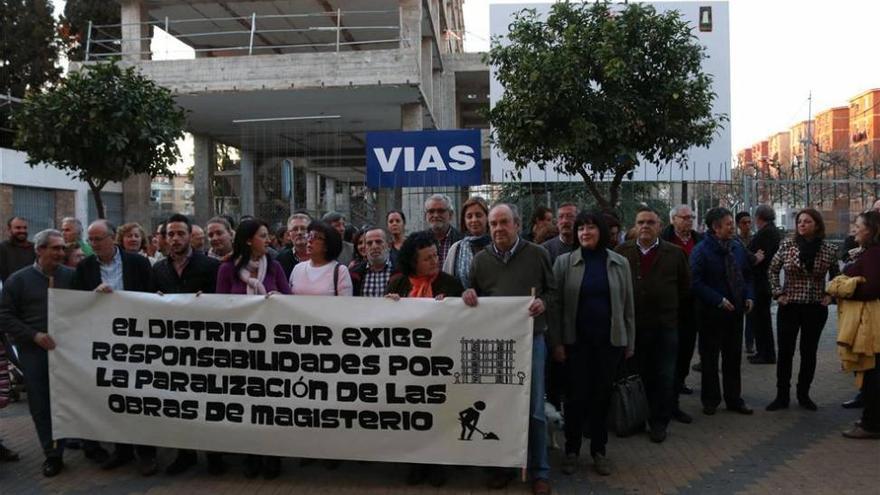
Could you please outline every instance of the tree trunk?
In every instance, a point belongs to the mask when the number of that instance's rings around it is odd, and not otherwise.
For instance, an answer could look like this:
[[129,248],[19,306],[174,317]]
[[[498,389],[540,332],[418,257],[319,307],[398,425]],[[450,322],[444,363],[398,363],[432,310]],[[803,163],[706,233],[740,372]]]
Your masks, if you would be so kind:
[[583,180],[587,189],[596,200],[601,209],[608,209],[609,205],[609,200],[605,198],[600,189],[592,177],[582,168],[579,173]]
[[95,203],[97,215],[99,219],[104,219],[106,218],[104,206],[101,196],[101,190],[103,185],[100,187],[91,181],[91,180],[87,181],[93,196]]

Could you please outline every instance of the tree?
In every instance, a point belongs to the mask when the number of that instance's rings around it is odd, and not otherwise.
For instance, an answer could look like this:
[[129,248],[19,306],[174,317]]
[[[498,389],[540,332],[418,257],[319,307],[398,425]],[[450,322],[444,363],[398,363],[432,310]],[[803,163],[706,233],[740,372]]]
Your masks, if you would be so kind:
[[[104,27],[92,34],[97,40],[106,39],[121,39],[121,29],[117,25],[121,23],[121,10],[118,3],[105,0],[67,0],[63,14],[59,21],[59,34],[69,59],[73,61],[84,61],[88,34],[89,21],[96,26],[114,26],[112,27]],[[121,50],[117,47],[110,46],[106,43],[91,43],[90,53],[94,54],[105,53],[117,53]]]
[[[22,99],[29,90],[36,91],[58,80],[61,70],[56,64],[58,56],[58,48],[55,36],[55,22],[52,15],[53,10],[49,0],[0,0],[0,24],[2,32],[0,36],[0,94]],[[0,101],[0,132],[0,147],[11,147],[14,133],[8,120],[11,103],[7,101]]]
[[[685,152],[693,146],[708,146],[726,115],[712,115],[712,77],[701,70],[706,50],[698,44],[689,24],[675,11],[657,13],[653,7],[636,4],[612,7],[605,3],[581,4],[555,3],[544,21],[532,8],[519,12],[511,25],[506,46],[497,36],[486,58],[506,92],[487,116],[493,128],[492,139],[520,172],[532,161],[542,168],[549,167],[566,174],[580,176],[601,207],[610,209],[617,205],[621,181],[632,176],[641,159],[660,167],[669,162],[684,162]],[[610,178],[607,198],[598,183]]]
[[82,72],[72,73],[51,91],[29,94],[22,107],[12,116],[17,130],[16,145],[28,153],[28,164],[33,167],[41,163],[50,164],[87,183],[93,193],[99,218],[104,218],[104,207],[99,193],[108,182],[121,181],[138,174],[173,175],[169,167],[178,161],[180,154],[176,141],[182,138],[186,113],[176,105],[169,90],[163,88],[136,72],[134,68],[122,69],[114,64],[87,65]]

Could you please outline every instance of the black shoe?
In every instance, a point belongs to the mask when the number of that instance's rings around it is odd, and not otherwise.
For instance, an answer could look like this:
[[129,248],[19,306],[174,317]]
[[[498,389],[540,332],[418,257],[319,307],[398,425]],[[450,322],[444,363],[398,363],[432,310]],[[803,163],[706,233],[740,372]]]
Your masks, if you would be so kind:
[[702,370],[702,364],[703,363],[699,362],[692,365],[691,369],[696,372],[701,372]]
[[733,406],[727,406],[727,410],[741,414],[746,415],[752,415],[754,411],[747,406],[742,402],[738,404]]
[[679,394],[684,395],[691,395],[694,393],[693,389],[692,389],[686,385],[682,385],[679,391]]
[[429,467],[428,471],[428,482],[431,486],[436,487],[441,487],[445,485],[447,480],[447,476],[445,466],[441,465],[434,465]]
[[427,479],[428,475],[428,466],[421,464],[410,464],[408,472],[406,478],[406,484],[412,486],[419,485],[423,483]]
[[128,463],[133,460],[133,456],[131,453],[123,454],[116,450],[107,459],[100,467],[104,470],[110,470],[115,469]]
[[177,455],[173,462],[166,467],[165,473],[170,476],[174,476],[186,472],[188,469],[197,464],[197,455],[194,451],[188,450],[179,450]]
[[264,459],[263,475],[264,479],[269,480],[275,479],[280,475],[281,463],[281,459],[278,457],[268,457]]
[[140,459],[138,464],[141,475],[147,477],[155,475],[159,470],[157,459],[154,457],[146,457]]
[[677,408],[672,411],[672,418],[681,423],[686,424],[690,424],[693,422],[693,418],[688,414],[684,412],[681,409]]
[[20,460],[20,456],[13,451],[1,445],[0,446],[0,462],[15,462]]
[[788,397],[784,397],[780,395],[777,395],[773,402],[772,402],[764,409],[767,411],[774,411],[788,408],[790,402]]
[[223,461],[222,454],[218,453],[210,452],[212,453],[206,453],[207,461],[207,470],[209,474],[213,476],[217,476],[221,475],[225,473],[227,468],[225,462]]
[[42,472],[44,476],[48,478],[53,477],[57,475],[62,471],[64,466],[62,458],[53,456],[53,457],[47,457],[42,466]]
[[862,398],[861,393],[852,399],[842,403],[842,407],[846,409],[859,409],[864,407],[864,402]]
[[717,410],[717,406],[705,405],[703,407],[703,414],[709,416],[713,415],[715,414]]
[[817,404],[809,397],[808,393],[798,393],[797,398],[799,405],[803,408],[810,411],[816,411],[818,408]]
[[652,426],[649,437],[651,442],[656,443],[662,443],[667,437],[667,431],[666,427],[659,427],[654,428]]
[[84,449],[84,453],[85,457],[95,463],[100,464],[107,462],[110,456],[108,452],[103,447],[99,446],[88,449]]
[[252,455],[247,455],[245,459],[244,474],[245,478],[251,479],[256,478],[260,473],[262,466],[262,459],[260,456]]

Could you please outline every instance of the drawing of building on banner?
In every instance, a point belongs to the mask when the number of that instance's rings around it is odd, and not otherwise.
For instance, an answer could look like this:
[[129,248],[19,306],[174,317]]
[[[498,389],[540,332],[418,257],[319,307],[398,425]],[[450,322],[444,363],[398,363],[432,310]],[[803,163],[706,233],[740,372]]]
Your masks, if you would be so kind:
[[515,372],[515,340],[493,339],[469,339],[461,338],[461,352],[460,371],[454,374],[456,384],[516,384],[523,385],[526,375],[521,371]]

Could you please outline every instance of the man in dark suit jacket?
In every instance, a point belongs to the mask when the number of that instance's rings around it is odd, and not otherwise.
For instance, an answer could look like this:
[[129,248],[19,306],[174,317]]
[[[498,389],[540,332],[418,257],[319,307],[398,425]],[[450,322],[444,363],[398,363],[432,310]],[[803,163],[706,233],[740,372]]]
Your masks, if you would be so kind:
[[[115,245],[116,230],[114,225],[106,220],[97,220],[91,224],[87,230],[88,240],[95,253],[78,263],[73,279],[72,288],[76,290],[89,290],[105,293],[109,293],[118,290],[145,292],[151,292],[151,266],[149,260],[141,255],[126,252]],[[109,470],[126,464],[134,459],[134,446],[127,444],[116,444],[116,448],[101,468]],[[140,459],[140,471],[145,476],[153,475],[159,470],[156,461],[156,448],[151,446],[137,446],[137,452]]]
[[772,297],[768,275],[769,264],[778,250],[781,240],[781,235],[775,224],[775,211],[767,205],[759,205],[755,211],[755,219],[758,229],[748,246],[748,250],[755,255],[755,263],[752,267],[756,300],[754,308],[750,315],[756,346],[756,354],[748,359],[753,364],[774,364],[776,360],[775,344],[772,329],[772,322],[770,309]]

